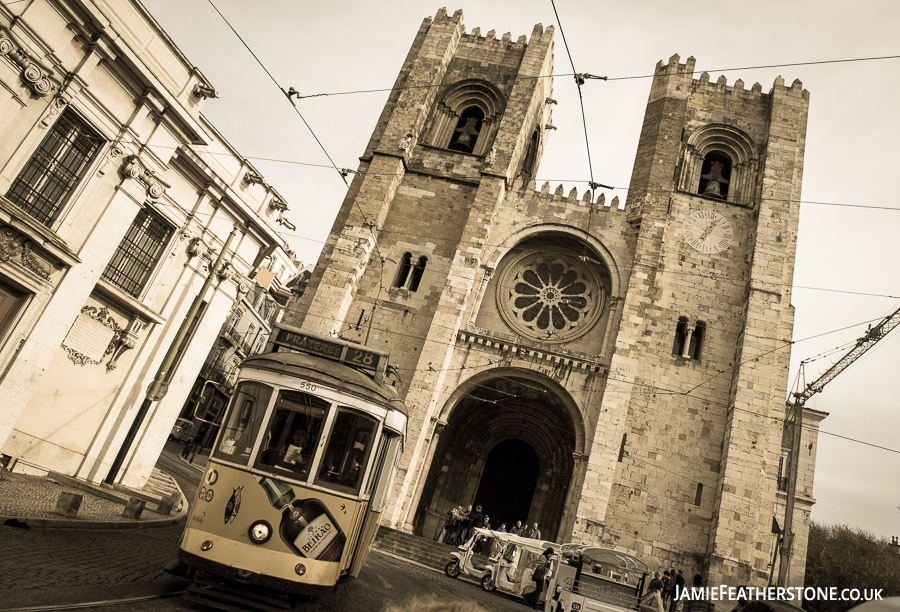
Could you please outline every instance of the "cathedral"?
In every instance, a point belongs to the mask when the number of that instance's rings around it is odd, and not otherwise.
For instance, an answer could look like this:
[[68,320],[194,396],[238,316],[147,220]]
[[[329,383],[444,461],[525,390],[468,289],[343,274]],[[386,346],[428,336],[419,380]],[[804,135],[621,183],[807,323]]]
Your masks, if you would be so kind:
[[[793,323],[791,297],[809,97],[799,80],[787,85],[779,76],[769,91],[694,74],[695,59],[675,55],[655,68],[626,202],[589,189],[582,195],[535,182],[552,119],[552,75],[555,28],[536,25],[529,38],[465,30],[461,10],[449,16],[443,8],[420,26],[303,296],[289,304],[284,323],[390,352],[394,384],[411,413],[407,437],[383,525],[434,539],[450,507],[480,504],[493,525],[536,522],[546,540],[604,545],[635,554],[654,569],[681,568],[686,576],[701,571],[711,585],[765,585],[777,563],[778,533],[784,522],[791,435],[785,400]],[[818,423],[826,415],[805,408],[790,561],[790,585],[803,585]]]

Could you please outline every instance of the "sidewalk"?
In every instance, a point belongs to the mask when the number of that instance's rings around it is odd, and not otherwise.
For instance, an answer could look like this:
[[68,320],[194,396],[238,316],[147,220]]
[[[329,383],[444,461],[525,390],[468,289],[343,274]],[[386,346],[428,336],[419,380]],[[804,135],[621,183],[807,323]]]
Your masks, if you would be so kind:
[[[175,479],[158,468],[154,468],[150,479],[143,489],[137,490],[117,485],[96,484],[53,473],[43,477],[0,471],[0,525],[19,527],[80,529],[110,529],[156,527],[174,524],[187,514],[188,502]],[[65,518],[55,512],[61,493],[74,493],[82,496],[82,501],[76,518]],[[133,497],[145,501],[145,507],[139,519],[128,518],[122,514],[126,503]],[[174,503],[170,514],[160,514],[157,506],[171,494],[181,498]],[[170,461],[180,459],[169,451],[164,450]],[[194,462],[202,464],[199,455]],[[195,464],[194,469],[203,469]]]

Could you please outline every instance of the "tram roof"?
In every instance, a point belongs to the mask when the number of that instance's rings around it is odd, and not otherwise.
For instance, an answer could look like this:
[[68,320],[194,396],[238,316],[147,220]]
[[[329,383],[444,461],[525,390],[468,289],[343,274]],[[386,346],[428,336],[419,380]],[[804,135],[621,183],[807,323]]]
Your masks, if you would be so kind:
[[351,367],[316,356],[293,352],[271,352],[250,356],[242,362],[240,367],[271,370],[276,370],[281,373],[317,380],[323,384],[333,386],[364,397],[376,403],[384,405],[408,417],[408,412],[404,402],[392,386],[378,383],[369,376]]

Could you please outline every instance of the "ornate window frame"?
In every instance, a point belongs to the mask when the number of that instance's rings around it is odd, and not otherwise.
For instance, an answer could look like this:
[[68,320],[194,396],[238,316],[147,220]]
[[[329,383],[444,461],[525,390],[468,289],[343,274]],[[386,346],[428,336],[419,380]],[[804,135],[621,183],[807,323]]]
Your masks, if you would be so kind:
[[496,135],[505,107],[505,98],[498,88],[486,81],[475,79],[470,79],[458,82],[446,88],[435,108],[429,136],[427,141],[430,145],[442,148],[448,148],[459,121],[464,112],[473,107],[477,107],[484,115],[480,132],[472,150],[472,155],[486,155]]
[[565,251],[528,251],[513,258],[505,265],[498,279],[496,293],[498,311],[508,326],[521,336],[551,344],[570,342],[589,332],[601,318],[608,302],[608,297],[600,275],[594,266]]
[[698,128],[691,133],[684,143],[676,187],[678,190],[698,194],[704,158],[711,153],[718,153],[727,157],[731,162],[731,174],[726,202],[750,207],[754,200],[759,159],[758,147],[744,132],[731,126],[720,124],[713,124]]

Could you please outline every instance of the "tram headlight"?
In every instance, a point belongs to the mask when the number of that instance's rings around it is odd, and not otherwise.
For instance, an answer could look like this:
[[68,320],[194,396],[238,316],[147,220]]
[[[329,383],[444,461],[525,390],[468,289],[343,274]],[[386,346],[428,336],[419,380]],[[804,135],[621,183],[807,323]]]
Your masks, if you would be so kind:
[[272,527],[266,520],[260,520],[253,523],[250,528],[248,535],[253,543],[260,545],[268,541],[272,534]]
[[303,563],[298,563],[295,567],[295,571],[298,576],[303,576],[306,572],[306,567]]
[[211,549],[213,546],[213,542],[209,540],[205,540],[200,546],[201,551],[207,551]]

